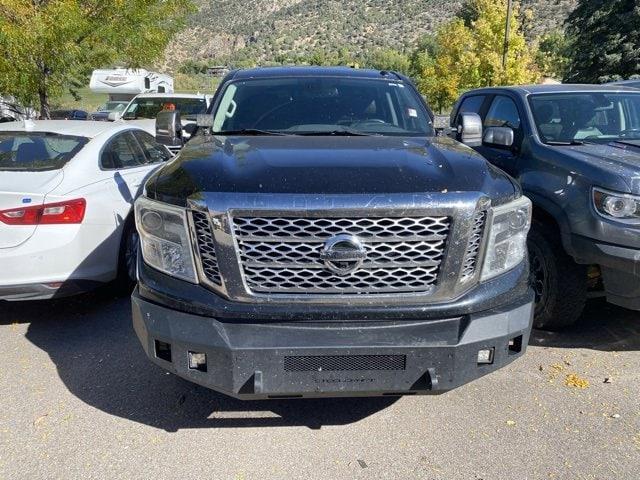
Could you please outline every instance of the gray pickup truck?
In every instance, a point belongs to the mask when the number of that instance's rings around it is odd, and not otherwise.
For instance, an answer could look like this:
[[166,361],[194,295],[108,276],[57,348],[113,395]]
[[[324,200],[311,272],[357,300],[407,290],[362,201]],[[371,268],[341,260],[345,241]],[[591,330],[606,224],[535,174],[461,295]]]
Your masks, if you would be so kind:
[[535,327],[554,329],[574,323],[581,315],[587,296],[602,291],[611,303],[640,311],[640,90],[618,86],[570,85],[545,85],[479,89],[465,93],[458,101],[451,114],[452,136],[458,136],[457,126],[477,114],[482,122],[483,138],[474,148],[491,162],[517,179],[534,205],[534,220],[529,242],[533,281],[536,293]]

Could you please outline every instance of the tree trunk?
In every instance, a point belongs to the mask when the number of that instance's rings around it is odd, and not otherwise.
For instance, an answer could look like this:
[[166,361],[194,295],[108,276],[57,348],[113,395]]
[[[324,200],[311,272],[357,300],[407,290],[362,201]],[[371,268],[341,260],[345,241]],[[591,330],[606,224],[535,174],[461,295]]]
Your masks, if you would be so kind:
[[47,83],[48,83],[48,78],[51,72],[49,68],[42,61],[38,61],[38,65],[40,72],[41,76],[40,83],[38,90],[39,99],[40,103],[40,114],[39,118],[47,120],[50,119],[50,112],[49,95]]
[[42,85],[39,89],[40,113],[40,119],[50,119],[50,112],[49,97],[46,85]]

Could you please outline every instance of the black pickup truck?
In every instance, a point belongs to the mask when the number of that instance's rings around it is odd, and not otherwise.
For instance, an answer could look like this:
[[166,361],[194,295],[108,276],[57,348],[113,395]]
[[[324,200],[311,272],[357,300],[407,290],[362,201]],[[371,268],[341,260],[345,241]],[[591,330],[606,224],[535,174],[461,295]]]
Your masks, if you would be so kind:
[[[141,246],[138,267],[139,284],[133,295],[133,325],[148,356],[159,365],[191,381],[243,399],[442,393],[500,368],[524,353],[531,329],[533,302],[526,251],[526,238],[530,225],[531,205],[516,183],[467,146],[434,133],[432,112],[407,78],[392,72],[313,67],[253,69],[232,72],[222,82],[208,115],[199,119],[199,129],[178,156],[152,176],[135,208]],[[465,142],[478,143],[482,129],[473,117],[462,119],[461,132]]]
[[475,147],[485,158],[517,179],[534,205],[534,218],[529,247],[536,298],[535,327],[553,329],[570,325],[579,318],[588,296],[606,295],[609,302],[634,310],[640,310],[640,90],[617,85],[538,85],[532,86],[488,88],[468,92],[461,97],[452,113],[452,126],[456,127],[458,114],[481,116],[484,128],[483,142]]

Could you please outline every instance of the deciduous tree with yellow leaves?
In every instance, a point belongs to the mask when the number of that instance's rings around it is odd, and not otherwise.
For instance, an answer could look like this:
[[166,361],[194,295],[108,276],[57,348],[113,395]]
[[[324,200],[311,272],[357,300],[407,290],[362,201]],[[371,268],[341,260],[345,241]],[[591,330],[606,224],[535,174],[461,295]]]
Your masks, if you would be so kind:
[[418,65],[414,65],[414,73],[417,77],[418,86],[435,108],[441,111],[451,106],[461,91],[485,86],[532,83],[540,79],[539,70],[535,62],[535,48],[528,45],[521,31],[519,4],[514,4],[512,21],[510,26],[507,64],[503,66],[504,39],[507,10],[507,0],[469,0],[463,10],[465,18],[456,18],[440,27],[436,35],[436,44],[433,53],[413,57],[419,58]]
[[59,95],[66,89],[73,89],[86,84],[89,72],[94,68],[120,62],[131,67],[139,67],[159,57],[174,34],[183,26],[186,15],[192,11],[193,5],[190,0],[0,0],[0,94],[13,96],[25,105],[39,106],[42,117],[48,118],[50,98]]

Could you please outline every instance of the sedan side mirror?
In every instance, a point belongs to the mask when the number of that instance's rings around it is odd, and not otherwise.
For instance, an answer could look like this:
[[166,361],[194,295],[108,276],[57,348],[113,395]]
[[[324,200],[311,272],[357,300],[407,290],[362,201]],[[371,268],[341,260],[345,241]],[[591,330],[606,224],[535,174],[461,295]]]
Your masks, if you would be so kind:
[[163,111],[159,112],[156,118],[156,141],[168,147],[177,147],[181,148],[183,145],[182,125],[179,111],[173,110],[175,111]]
[[112,122],[116,121],[120,119],[122,115],[121,112],[113,111],[108,113],[108,120]]
[[488,127],[485,131],[483,138],[483,143],[488,145],[500,147],[512,147],[514,143],[514,132],[512,128],[506,127]]
[[471,147],[482,145],[482,122],[481,118],[478,114],[469,112],[461,112],[456,119],[455,136],[456,140]]

